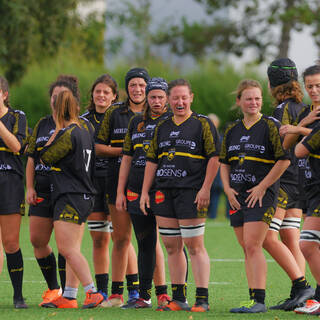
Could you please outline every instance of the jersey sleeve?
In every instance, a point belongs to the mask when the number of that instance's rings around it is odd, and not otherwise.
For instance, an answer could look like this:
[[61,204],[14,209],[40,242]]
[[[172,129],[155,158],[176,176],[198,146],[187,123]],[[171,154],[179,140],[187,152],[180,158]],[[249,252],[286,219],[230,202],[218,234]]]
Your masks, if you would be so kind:
[[113,111],[117,107],[112,107],[108,108],[102,121],[98,132],[96,138],[96,143],[100,144],[109,145],[110,143],[110,132],[112,123],[112,119]]
[[202,124],[202,128],[203,128],[202,132],[204,144],[204,148],[205,152],[207,158],[212,158],[210,157],[218,156],[220,151],[220,141],[218,132],[214,125],[209,119],[205,117],[201,117],[200,120]]
[[134,150],[133,151],[132,135],[133,130],[135,121],[132,121],[136,118],[134,117],[130,119],[128,127],[128,130],[125,136],[123,146],[123,154],[129,156],[133,156]]
[[28,129],[27,120],[25,115],[24,112],[17,110],[14,112],[15,122],[12,133],[15,135],[19,142],[21,146],[21,148],[23,148],[28,138]]
[[284,105],[285,106],[281,105],[275,109],[273,113],[273,117],[280,121],[282,125],[292,124],[293,122],[291,114],[290,116],[289,107],[289,102]]
[[227,152],[227,145],[228,135],[230,134],[231,130],[235,124],[230,124],[226,129],[224,133],[221,145],[221,148],[219,156],[219,161],[222,163],[229,164],[229,162]]
[[270,119],[267,121],[269,128],[269,136],[271,147],[272,148],[275,160],[285,160],[290,158],[289,153],[285,150],[284,150],[282,145],[283,141],[279,133],[280,123]]
[[154,133],[154,135],[150,143],[150,147],[147,152],[146,156],[146,160],[154,163],[158,163],[158,138],[159,128],[162,122],[160,122],[156,127]]
[[312,131],[302,142],[303,145],[308,149],[310,153],[313,153],[320,148],[320,125],[317,125]]
[[53,165],[63,158],[70,152],[73,150],[71,135],[72,132],[75,127],[72,128],[68,130],[60,130],[59,132],[53,141],[49,146],[45,146],[40,152],[40,156],[42,161],[47,165]]
[[27,156],[34,158],[35,158],[36,154],[36,142],[38,134],[38,132],[40,124],[44,118],[41,118],[38,122],[34,128],[32,133],[29,137],[28,143]]

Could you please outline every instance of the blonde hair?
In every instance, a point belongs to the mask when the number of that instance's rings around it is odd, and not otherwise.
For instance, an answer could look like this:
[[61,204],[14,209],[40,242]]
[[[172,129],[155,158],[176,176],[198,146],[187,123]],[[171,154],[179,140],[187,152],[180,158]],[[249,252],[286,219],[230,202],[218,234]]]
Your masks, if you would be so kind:
[[214,113],[210,113],[209,115],[208,113],[208,117],[212,122],[217,129],[218,129],[219,125],[220,125],[220,121],[219,117],[215,114]]
[[303,92],[300,85],[297,81],[294,80],[287,83],[279,85],[273,88],[271,88],[271,93],[273,97],[276,101],[275,100],[275,105],[277,105],[287,99],[290,98],[294,99],[297,103],[301,103],[303,99]]
[[261,84],[258,81],[250,79],[244,79],[239,83],[236,91],[235,91],[237,99],[240,99],[242,95],[243,91],[249,88],[259,88],[262,94],[263,91],[262,88]]
[[60,127],[64,127],[64,121],[71,121],[75,123],[79,126],[80,126],[79,117],[79,108],[77,99],[74,96],[71,91],[67,90],[64,90],[59,93],[54,103],[54,109],[56,113],[56,121],[57,123]]

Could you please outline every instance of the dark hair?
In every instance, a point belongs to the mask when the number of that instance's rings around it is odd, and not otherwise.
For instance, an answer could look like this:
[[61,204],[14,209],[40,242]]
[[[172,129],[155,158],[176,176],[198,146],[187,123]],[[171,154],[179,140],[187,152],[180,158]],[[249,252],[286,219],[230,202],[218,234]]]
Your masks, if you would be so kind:
[[78,78],[72,75],[59,75],[56,80],[56,81],[51,84],[49,90],[49,94],[51,98],[53,91],[56,87],[65,87],[71,91],[73,95],[76,99],[79,105],[80,101],[80,93],[78,85]]
[[320,61],[318,61],[318,64],[314,65],[311,66],[306,69],[305,70],[302,75],[303,77],[303,81],[305,82],[306,75],[307,76],[318,74],[320,74]]
[[4,77],[0,76],[0,89],[3,93],[7,92],[8,93],[7,97],[4,101],[4,103],[6,107],[10,107],[9,102],[9,87],[8,82]]
[[191,85],[190,85],[189,81],[188,81],[184,79],[175,79],[177,80],[172,80],[168,85],[168,94],[170,95],[172,89],[177,86],[184,86],[188,87],[190,93],[192,93]]
[[54,109],[56,112],[56,120],[61,126],[64,120],[69,121],[71,120],[75,122],[79,125],[79,108],[77,99],[74,97],[73,93],[69,90],[65,90],[60,92],[55,100],[54,105]]
[[93,93],[95,88],[99,83],[103,83],[110,87],[114,95],[115,93],[116,97],[112,103],[117,102],[119,97],[118,87],[117,83],[113,77],[108,74],[104,74],[102,75],[96,79],[91,88],[90,93],[90,101],[88,107],[87,105],[87,110],[95,110],[95,105],[93,99]]
[[275,104],[277,105],[287,99],[290,98],[294,99],[297,103],[301,103],[303,99],[303,92],[299,82],[295,81],[290,81],[290,82],[276,86],[277,87],[271,87],[271,93],[274,99],[276,100]]
[[129,98],[128,87],[129,83],[131,79],[136,78],[140,78],[144,79],[146,83],[149,81],[150,77],[146,69],[142,68],[131,68],[127,73],[125,77],[125,89],[127,93],[127,94]]

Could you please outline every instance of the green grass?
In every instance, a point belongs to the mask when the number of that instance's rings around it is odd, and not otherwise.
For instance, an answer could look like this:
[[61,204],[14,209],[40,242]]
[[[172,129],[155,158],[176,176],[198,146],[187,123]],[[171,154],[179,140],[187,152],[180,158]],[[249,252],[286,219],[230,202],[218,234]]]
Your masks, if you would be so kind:
[[[53,319],[80,319],[84,320],[105,319],[133,320],[138,319],[183,319],[187,320],[208,319],[295,319],[301,317],[291,312],[269,311],[264,314],[247,315],[231,314],[227,311],[232,307],[237,306],[240,302],[248,299],[248,289],[244,269],[243,254],[237,242],[232,229],[223,216],[224,209],[221,203],[218,218],[214,221],[208,220],[206,226],[206,245],[211,261],[211,275],[209,289],[211,311],[205,314],[194,314],[183,312],[155,312],[155,308],[146,310],[95,309],[89,310],[83,310],[79,309],[73,310],[44,309],[37,306],[46,287],[38,266],[33,256],[33,251],[29,240],[28,217],[24,217],[21,232],[21,245],[23,253],[25,267],[23,292],[29,306],[28,310],[14,310],[12,303],[12,290],[5,264],[3,272],[0,277],[0,319]],[[268,275],[266,304],[270,306],[282,299],[288,297],[291,285],[289,279],[282,270],[270,257],[266,255],[268,263]],[[83,242],[83,251],[92,266],[91,251],[92,243],[86,230]],[[195,288],[193,279],[190,272],[188,291],[188,300],[190,304],[194,304],[194,296]],[[79,295],[78,300],[80,306],[84,298],[83,289],[79,287]],[[314,286],[315,284],[308,270],[308,278]],[[51,244],[57,252],[53,240]],[[155,306],[157,301],[153,300]]]

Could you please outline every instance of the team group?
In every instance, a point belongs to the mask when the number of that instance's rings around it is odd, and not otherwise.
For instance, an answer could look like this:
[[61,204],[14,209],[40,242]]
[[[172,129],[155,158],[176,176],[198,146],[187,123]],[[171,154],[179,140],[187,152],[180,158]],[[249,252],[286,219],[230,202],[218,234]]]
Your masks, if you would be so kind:
[[[15,308],[27,308],[22,293],[23,271],[23,259],[19,245],[20,218],[24,213],[24,170],[21,160],[21,154],[27,154],[26,177],[26,199],[29,205],[30,236],[36,258],[48,287],[39,306],[51,308],[77,308],[78,287],[81,282],[87,295],[81,308],[105,307],[138,308],[151,308],[151,289],[154,282],[158,305],[157,311],[180,311],[205,312],[209,310],[208,288],[210,272],[210,261],[204,245],[205,222],[209,206],[211,185],[220,167],[221,178],[230,206],[230,223],[244,252],[249,294],[249,301],[229,311],[233,313],[266,313],[265,294],[267,269],[263,249],[267,250],[288,275],[292,282],[290,297],[269,309],[293,310],[297,313],[320,314],[320,218],[320,199],[317,192],[320,187],[320,130],[318,125],[320,102],[320,65],[312,65],[302,74],[305,88],[312,102],[309,106],[302,103],[303,93],[294,62],[287,58],[274,60],[268,67],[269,88],[276,105],[272,118],[262,114],[262,88],[258,81],[246,79],[240,82],[236,91],[236,104],[243,115],[240,119],[228,125],[221,140],[216,128],[209,118],[192,111],[193,94],[189,82],[181,78],[168,83],[163,78],[151,78],[144,68],[132,68],[125,76],[126,101],[118,103],[118,84],[109,74],[103,74],[93,83],[87,112],[80,116],[80,100],[77,78],[62,74],[49,88],[51,114],[39,120],[34,129],[29,134],[25,113],[12,109],[9,103],[9,88],[6,79],[0,76],[0,180],[3,192],[3,200],[0,206],[0,223],[2,240],[14,293],[13,301]],[[86,220],[93,242],[93,257],[96,285],[92,278],[87,260],[81,253],[81,243]],[[196,288],[194,304],[191,308],[187,302],[188,252]],[[164,255],[158,239],[158,232],[167,251],[172,297],[168,296],[165,276]],[[53,229],[58,250],[58,269],[61,276],[58,284],[56,258],[49,243]],[[305,278],[305,259],[318,285],[314,291]],[[113,241],[111,294],[108,295],[110,237]],[[132,225],[137,240],[138,257],[131,243]],[[123,303],[124,278],[127,282],[128,301]],[[300,227],[302,213],[306,214],[301,234]]]

